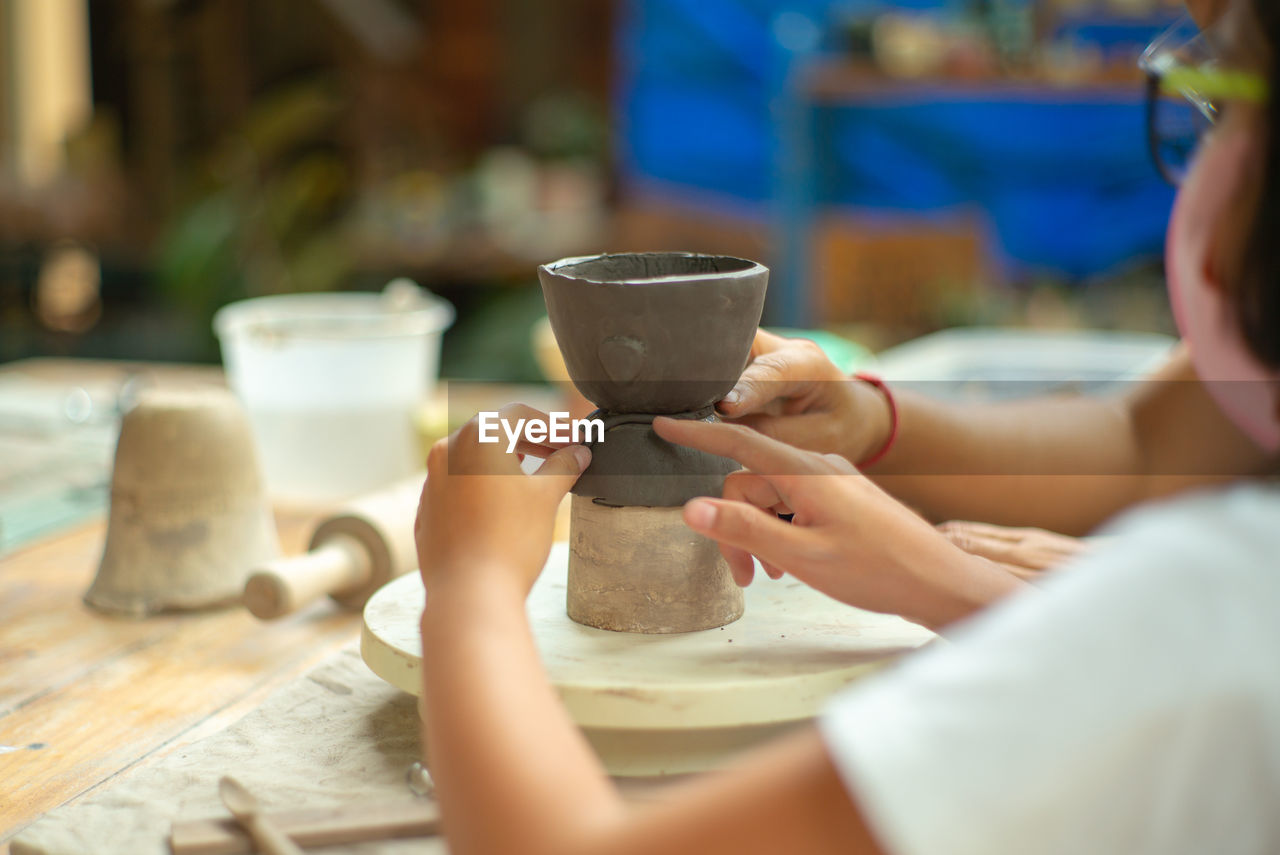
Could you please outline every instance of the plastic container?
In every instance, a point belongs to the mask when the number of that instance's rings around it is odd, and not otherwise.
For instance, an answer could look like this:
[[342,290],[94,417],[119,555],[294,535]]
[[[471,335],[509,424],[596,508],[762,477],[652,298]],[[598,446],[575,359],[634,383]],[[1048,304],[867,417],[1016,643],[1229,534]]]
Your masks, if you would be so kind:
[[316,505],[332,502],[396,481],[422,468],[422,461],[413,426],[413,413],[436,385],[442,333],[455,319],[451,304],[400,279],[383,292],[280,295],[246,300],[223,307],[213,318],[230,387],[245,404],[261,455],[267,488],[273,499],[295,504]]

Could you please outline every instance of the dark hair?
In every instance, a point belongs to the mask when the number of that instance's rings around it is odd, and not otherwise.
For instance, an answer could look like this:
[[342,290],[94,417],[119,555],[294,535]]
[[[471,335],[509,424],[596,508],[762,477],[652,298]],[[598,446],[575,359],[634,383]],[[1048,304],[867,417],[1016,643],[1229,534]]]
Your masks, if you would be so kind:
[[1236,309],[1247,345],[1256,357],[1274,368],[1280,368],[1280,63],[1276,60],[1280,47],[1280,4],[1273,0],[1253,0],[1252,11],[1268,44],[1270,54],[1268,71],[1269,99],[1265,111],[1265,138],[1261,187],[1253,226],[1246,245],[1242,274],[1236,293]]

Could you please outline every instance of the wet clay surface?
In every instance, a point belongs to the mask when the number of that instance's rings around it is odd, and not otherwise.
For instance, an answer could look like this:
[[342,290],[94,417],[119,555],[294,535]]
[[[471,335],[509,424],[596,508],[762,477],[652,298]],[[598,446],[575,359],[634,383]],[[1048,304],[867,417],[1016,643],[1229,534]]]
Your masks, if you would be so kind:
[[[605,417],[605,441],[590,444],[593,459],[572,490],[575,495],[592,497],[597,504],[616,507],[631,506],[666,507],[680,506],[695,496],[720,496],[725,475],[740,468],[736,461],[666,442],[652,430],[652,416]],[[708,410],[702,420],[711,421],[715,418]]]

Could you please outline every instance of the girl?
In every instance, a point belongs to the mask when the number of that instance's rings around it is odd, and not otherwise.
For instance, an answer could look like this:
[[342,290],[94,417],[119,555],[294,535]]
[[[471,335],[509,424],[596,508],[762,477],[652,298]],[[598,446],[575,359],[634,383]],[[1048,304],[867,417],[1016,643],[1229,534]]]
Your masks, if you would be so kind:
[[[894,612],[950,633],[954,644],[935,646],[838,697],[815,727],[745,757],[734,768],[673,787],[661,804],[626,806],[543,676],[525,618],[524,600],[549,551],[554,509],[590,458],[580,446],[556,450],[532,477],[496,445],[478,443],[475,422],[433,449],[416,533],[428,602],[423,617],[425,734],[452,852],[465,853],[966,853],[1260,853],[1280,851],[1280,620],[1280,488],[1258,483],[1187,497],[1133,515],[1115,528],[1115,537],[1040,590],[1005,598],[1021,585],[1011,574],[965,554],[837,457],[798,450],[744,427],[657,420],[654,428],[667,439],[735,457],[749,469],[727,479],[724,499],[696,499],[685,508],[686,523],[719,540],[739,582],[749,582],[751,553],[773,574],[786,572],[856,606]],[[1171,225],[1170,287],[1200,377],[1244,377],[1269,393],[1223,403],[1222,409],[1242,431],[1280,432],[1273,392],[1280,370],[1280,259],[1273,241],[1280,213],[1280,84],[1271,50],[1280,40],[1280,10],[1268,0],[1237,0],[1224,23],[1226,52],[1217,66],[1161,65],[1168,85],[1206,99],[1218,121],[1185,183]],[[956,622],[999,597],[1005,601],[957,627]],[[782,523],[771,510],[794,512],[792,524]]]

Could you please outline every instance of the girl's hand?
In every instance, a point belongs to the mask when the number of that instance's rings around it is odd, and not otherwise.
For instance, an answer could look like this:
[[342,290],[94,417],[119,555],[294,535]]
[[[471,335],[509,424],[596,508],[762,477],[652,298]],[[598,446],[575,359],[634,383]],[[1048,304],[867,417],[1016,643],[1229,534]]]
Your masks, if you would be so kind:
[[1036,528],[1011,528],[967,521],[949,521],[938,526],[939,531],[953,543],[965,551],[998,563],[1020,578],[1031,580],[1038,578],[1045,572],[1089,549],[1090,541],[1063,535]]
[[[428,474],[417,514],[415,534],[420,570],[429,593],[436,588],[481,581],[509,585],[520,598],[525,597],[545,563],[551,545],[555,513],[560,502],[590,461],[590,450],[580,445],[557,448],[520,444],[519,453],[546,458],[533,476],[522,472],[518,453],[506,453],[506,442],[480,443],[477,419],[473,419],[448,438],[435,443],[428,457]],[[499,412],[502,419],[535,418],[546,419],[547,415],[517,403]]]
[[891,426],[887,399],[871,385],[848,378],[829,360],[819,346],[810,340],[784,338],[758,329],[751,351],[751,360],[735,386],[716,407],[721,416],[791,445],[822,453],[836,453],[855,463],[883,446]]
[[[758,558],[769,575],[776,578],[786,573],[845,603],[874,611],[897,614],[935,630],[978,610],[1024,584],[999,565],[961,550],[920,517],[883,492],[842,457],[803,451],[738,425],[657,418],[653,428],[666,440],[737,460],[747,468],[726,478],[724,499],[694,499],[685,506],[684,519],[692,529],[717,541],[739,585],[749,584],[753,574],[751,556]],[[795,514],[790,524],[777,517],[780,511]]]

